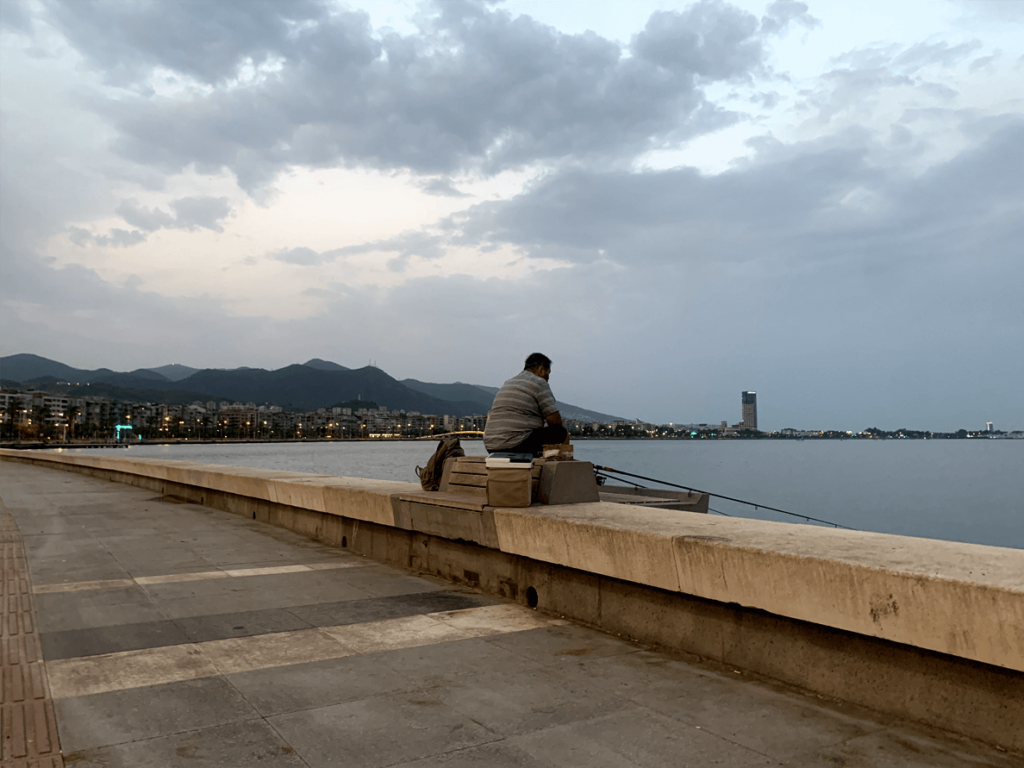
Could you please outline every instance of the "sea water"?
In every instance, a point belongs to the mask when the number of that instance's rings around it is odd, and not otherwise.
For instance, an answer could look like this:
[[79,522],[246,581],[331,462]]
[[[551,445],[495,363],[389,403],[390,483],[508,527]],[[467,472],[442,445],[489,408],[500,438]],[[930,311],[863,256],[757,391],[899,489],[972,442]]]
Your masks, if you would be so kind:
[[[1024,549],[1024,440],[972,440],[808,440],[802,441],[740,440],[697,441],[607,440],[581,441],[575,444],[575,457],[601,465],[838,523],[855,529]],[[425,464],[436,446],[436,441],[378,441],[245,444],[143,445],[130,447],[123,455],[333,475],[417,482],[413,467]],[[804,522],[796,518],[712,497],[711,506],[717,513],[769,520]],[[481,441],[462,441],[468,455],[484,455]],[[636,480],[646,486],[657,487],[654,483]]]

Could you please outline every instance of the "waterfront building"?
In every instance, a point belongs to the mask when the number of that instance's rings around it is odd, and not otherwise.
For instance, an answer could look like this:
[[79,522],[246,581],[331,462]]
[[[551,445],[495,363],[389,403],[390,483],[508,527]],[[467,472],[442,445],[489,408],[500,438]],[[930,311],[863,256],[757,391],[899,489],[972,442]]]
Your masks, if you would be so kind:
[[742,405],[740,428],[746,430],[757,430],[757,407],[756,392],[752,391],[743,391],[741,394],[741,407]]

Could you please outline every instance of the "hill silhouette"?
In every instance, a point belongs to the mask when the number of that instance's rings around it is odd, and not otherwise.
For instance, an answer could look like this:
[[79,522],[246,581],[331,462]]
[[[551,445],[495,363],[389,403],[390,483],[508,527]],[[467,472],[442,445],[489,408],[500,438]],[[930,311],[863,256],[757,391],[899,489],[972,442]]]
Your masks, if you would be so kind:
[[352,370],[334,362],[322,360],[318,358],[314,358],[303,364],[307,367],[325,370]]
[[89,371],[72,367],[34,354],[17,354],[0,358],[0,377],[7,381],[26,383],[50,376],[53,380],[86,383],[100,380],[116,372],[106,368]]
[[[399,381],[373,365],[354,370],[319,358],[273,370],[244,367],[233,369],[192,369],[178,364],[129,372],[116,372],[105,368],[94,370],[79,369],[32,354],[19,354],[0,358],[0,374],[7,386],[19,384],[75,396],[102,395],[119,399],[177,404],[200,400],[228,400],[280,406],[285,409],[307,411],[346,401],[372,401],[393,410],[402,410],[441,415],[469,416],[488,412],[498,388],[456,382],[449,384],[424,382],[411,378]],[[559,407],[566,418],[607,421],[616,418],[560,402]],[[194,371],[183,378],[180,373]]]
[[201,370],[178,364],[170,364],[154,368],[146,369],[155,373],[159,373],[172,381],[178,381],[187,377]]

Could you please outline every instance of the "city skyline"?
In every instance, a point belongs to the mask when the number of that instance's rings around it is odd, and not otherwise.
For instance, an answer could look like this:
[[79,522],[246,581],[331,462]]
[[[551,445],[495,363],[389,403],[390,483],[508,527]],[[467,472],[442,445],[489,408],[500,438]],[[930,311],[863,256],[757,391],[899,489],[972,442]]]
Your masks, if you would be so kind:
[[992,422],[1010,431],[1024,428],[1024,404],[1016,391],[1024,377],[1024,263],[1019,254],[1024,216],[1024,3],[910,2],[853,7],[837,2],[439,3],[240,3],[53,4],[16,0],[0,3],[0,212],[0,354],[35,353],[76,366],[134,370],[177,362],[197,368],[251,366],[275,369],[312,357],[356,367],[371,359],[397,377],[500,385],[535,350],[554,358],[552,386],[558,398],[652,422],[736,417],[735,394],[750,386],[772,405],[758,414],[762,429],[826,423],[851,430],[891,424],[948,431]]
[[[114,372],[102,369],[76,371],[59,362],[35,356],[20,360],[15,358],[0,358],[0,379],[6,385],[0,397],[0,405],[18,399],[26,402],[43,399],[77,401],[80,406],[82,398],[117,404],[131,410],[132,404],[176,409],[197,406],[213,412],[219,409],[279,412],[295,397],[308,398],[302,391],[293,389],[282,398],[240,400],[218,395],[209,400],[213,392],[192,392],[195,397],[187,406],[190,376],[204,371],[173,364],[152,369],[139,369],[133,372]],[[739,420],[730,426],[729,419],[654,421],[612,416],[560,401],[559,407],[567,421],[611,425],[635,424],[736,434],[747,431],[796,436],[825,432],[854,434],[879,429],[879,424],[849,430],[837,429],[836,424],[789,426],[762,430],[758,426],[757,391],[744,390],[740,394]],[[423,382],[412,379],[399,382],[384,373],[385,378],[401,386],[412,385],[412,393],[431,394],[431,408],[404,407],[369,391],[365,400],[374,402],[373,409],[429,416],[447,423],[449,419],[474,419],[486,415],[491,397],[497,388],[482,384]],[[1021,432],[997,426],[987,420],[982,430],[961,426],[954,430],[934,430],[930,428],[884,425],[881,431],[938,432]],[[338,413],[340,397],[337,391],[319,404],[287,408],[288,413]],[[160,389],[149,389],[149,379],[137,376],[148,372],[175,388],[178,399],[171,403],[162,400]],[[330,361],[315,359],[301,365],[318,372],[337,370],[352,371]],[[471,413],[452,414],[446,407],[466,407],[466,390],[476,391],[477,404]],[[142,388],[132,396],[106,394],[99,388],[110,384],[123,393],[126,387]],[[15,381],[10,372],[11,364],[24,381],[20,386],[10,387]],[[249,375],[259,369],[244,368],[234,369]],[[347,401],[353,404],[364,399],[361,394]],[[60,377],[72,376],[67,382]]]
[[[353,401],[346,405],[300,410],[236,401],[197,400],[187,404],[131,401],[103,396],[62,396],[37,391],[22,393],[0,392],[0,440],[9,439],[14,444],[93,442],[148,440],[152,442],[175,441],[426,438],[449,434],[483,437],[487,414],[463,416],[442,412],[434,414]],[[662,424],[616,419],[609,421],[567,417],[564,422],[571,437],[585,439],[701,439],[966,439],[984,437],[1024,439],[1024,431],[1006,432],[987,422],[983,429],[961,429],[950,432],[869,427],[862,430],[810,429],[785,428],[766,432],[739,423],[730,427],[725,423]]]

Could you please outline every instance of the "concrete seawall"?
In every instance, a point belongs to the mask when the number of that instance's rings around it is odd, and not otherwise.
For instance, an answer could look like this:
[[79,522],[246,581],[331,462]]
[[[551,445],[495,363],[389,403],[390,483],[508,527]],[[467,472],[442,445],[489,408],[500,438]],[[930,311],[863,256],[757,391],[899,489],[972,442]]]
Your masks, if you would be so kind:
[[814,527],[690,514],[601,503],[515,509],[444,509],[407,497],[420,489],[414,484],[98,455],[2,450],[0,458],[100,476],[262,520],[359,553],[471,585],[629,637],[706,657],[833,697],[962,734],[1015,751],[1024,751],[1024,557],[1024,551]]

